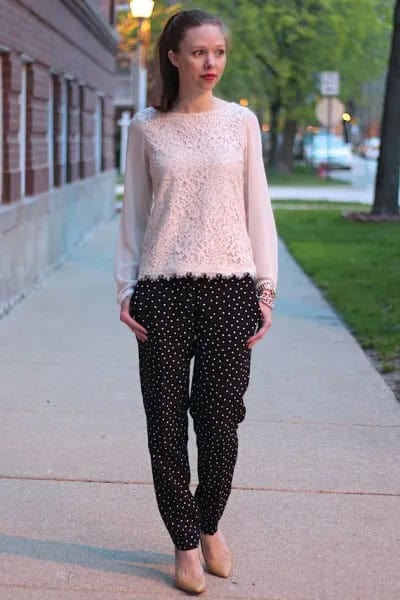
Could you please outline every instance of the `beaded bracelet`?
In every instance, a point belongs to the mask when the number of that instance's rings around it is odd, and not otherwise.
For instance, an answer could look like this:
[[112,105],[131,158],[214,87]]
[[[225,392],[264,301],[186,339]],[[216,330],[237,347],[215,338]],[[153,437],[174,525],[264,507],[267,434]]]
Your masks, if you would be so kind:
[[257,286],[256,291],[258,300],[269,307],[269,308],[273,309],[274,305],[273,299],[276,297],[276,287],[272,280],[267,280],[269,281],[264,282]]

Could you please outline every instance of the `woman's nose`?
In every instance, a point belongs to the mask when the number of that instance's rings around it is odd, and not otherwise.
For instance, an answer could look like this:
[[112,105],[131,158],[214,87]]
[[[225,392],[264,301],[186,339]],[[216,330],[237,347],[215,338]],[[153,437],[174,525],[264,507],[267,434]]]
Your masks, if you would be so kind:
[[208,67],[212,66],[211,67],[215,64],[215,59],[211,55],[207,55],[206,58],[206,66]]

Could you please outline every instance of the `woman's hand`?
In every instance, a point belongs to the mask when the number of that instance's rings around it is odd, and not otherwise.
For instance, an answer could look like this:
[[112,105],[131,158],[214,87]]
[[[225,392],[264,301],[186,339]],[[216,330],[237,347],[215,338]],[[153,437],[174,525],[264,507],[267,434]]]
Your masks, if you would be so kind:
[[262,302],[259,302],[260,310],[262,314],[262,326],[256,334],[247,339],[247,346],[250,350],[265,334],[272,324],[272,309]]
[[140,341],[147,341],[148,332],[143,326],[130,316],[129,310],[130,302],[130,297],[126,297],[123,301],[121,305],[120,317],[120,321],[126,324],[135,334]]

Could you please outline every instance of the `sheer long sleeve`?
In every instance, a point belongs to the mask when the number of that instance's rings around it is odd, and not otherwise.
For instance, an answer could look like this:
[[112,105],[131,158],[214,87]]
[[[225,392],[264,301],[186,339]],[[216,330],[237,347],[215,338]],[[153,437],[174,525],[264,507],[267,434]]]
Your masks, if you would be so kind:
[[245,158],[244,189],[247,224],[247,228],[253,251],[253,255],[256,268],[256,285],[270,280],[276,288],[278,279],[278,243],[276,226],[271,204],[269,190],[263,161],[261,135],[260,129],[256,115],[248,108],[246,120],[246,147]]
[[114,257],[114,276],[117,286],[117,301],[120,305],[124,299],[133,293],[137,280],[141,248],[150,212],[152,199],[152,188],[148,162],[146,155],[143,130],[136,114],[129,124],[125,170],[125,177],[123,199]]

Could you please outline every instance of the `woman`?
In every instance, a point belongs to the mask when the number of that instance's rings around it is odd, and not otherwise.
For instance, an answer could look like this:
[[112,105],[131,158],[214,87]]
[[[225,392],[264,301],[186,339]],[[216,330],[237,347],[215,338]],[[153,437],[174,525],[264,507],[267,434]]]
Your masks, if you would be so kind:
[[[115,272],[121,320],[137,335],[141,388],[147,422],[148,440],[156,498],[161,515],[175,546],[175,586],[197,594],[205,590],[205,577],[198,549],[200,542],[207,571],[222,577],[229,577],[232,567],[232,554],[218,525],[229,497],[238,448],[237,428],[247,412],[242,398],[249,382],[251,349],[269,330],[277,280],[277,236],[262,158],[260,129],[254,112],[234,102],[228,102],[213,96],[213,90],[224,72],[228,42],[227,28],[219,18],[201,10],[183,10],[169,19],[158,41],[157,50],[162,82],[161,103],[137,112],[129,124],[124,196],[115,256]],[[187,448],[188,435],[188,411],[193,419],[198,453],[198,485],[194,496],[189,489],[190,473]],[[190,361],[194,357],[192,385],[189,391]]]

